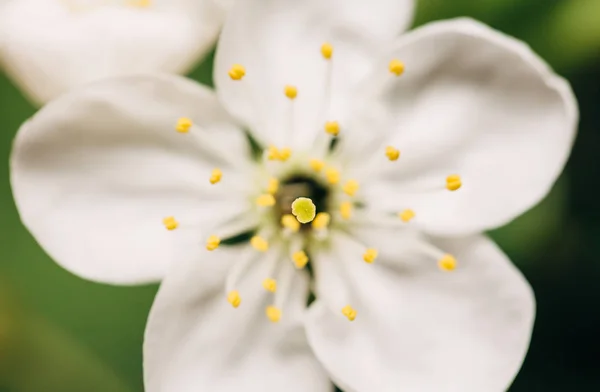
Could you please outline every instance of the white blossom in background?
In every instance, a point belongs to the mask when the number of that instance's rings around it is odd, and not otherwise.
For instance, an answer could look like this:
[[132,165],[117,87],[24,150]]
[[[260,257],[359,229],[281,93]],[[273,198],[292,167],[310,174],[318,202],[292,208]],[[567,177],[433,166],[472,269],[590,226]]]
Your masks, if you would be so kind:
[[216,39],[228,8],[229,0],[6,0],[0,7],[0,59],[5,71],[31,100],[37,104],[42,104],[82,84],[104,78],[150,72],[186,73],[210,50]]
[[22,220],[43,248],[62,266],[84,278],[116,284],[138,284],[163,279],[148,321],[144,351],[145,388],[147,392],[237,391],[330,391],[332,380],[346,391],[499,392],[506,390],[519,369],[528,348],[536,304],[529,284],[496,245],[481,233],[507,223],[542,199],[560,174],[571,149],[579,114],[570,86],[522,43],[467,18],[437,22],[399,36],[412,14],[413,2],[393,0],[246,0],[235,3],[220,38],[215,65],[216,92],[180,77],[165,75],[128,77],[101,82],[68,94],[48,104],[19,130],[12,156],[11,183]]

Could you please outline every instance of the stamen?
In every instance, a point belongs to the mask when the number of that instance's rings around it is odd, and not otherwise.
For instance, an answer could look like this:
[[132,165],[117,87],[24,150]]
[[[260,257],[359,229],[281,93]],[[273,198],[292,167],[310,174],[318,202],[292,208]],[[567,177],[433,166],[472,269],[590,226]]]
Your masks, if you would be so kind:
[[268,242],[263,238],[259,236],[253,236],[250,241],[251,246],[256,250],[261,252],[265,252],[268,250],[269,246]]
[[284,162],[286,161],[290,158],[292,154],[292,150],[286,146],[279,151],[279,160],[283,161]]
[[295,233],[299,231],[300,227],[300,222],[291,214],[286,214],[282,216],[281,221],[282,226],[291,231]]
[[446,182],[446,188],[451,191],[455,191],[459,189],[462,185],[461,178],[459,175],[451,175],[447,177]]
[[327,153],[330,146],[331,138],[325,135],[329,135],[336,136],[340,130],[339,124],[334,121],[327,121],[331,111],[332,103],[333,66],[333,61],[331,61],[333,54],[333,47],[330,43],[326,42],[321,46],[321,53],[325,60],[324,69],[325,73],[324,80],[322,101],[318,104],[321,108],[318,115],[318,121],[323,121],[325,129],[325,134],[319,134],[314,146],[315,151]]
[[273,195],[276,194],[279,188],[279,181],[278,179],[273,177],[274,178],[270,178],[268,183],[267,190],[268,193]]
[[378,251],[376,249],[372,248],[368,248],[363,255],[363,260],[368,263],[370,264],[374,262],[376,259],[378,255]]
[[356,180],[352,179],[353,180],[349,180],[344,184],[343,189],[344,193],[351,197],[355,195],[359,188],[359,184]]
[[213,169],[213,170],[209,179],[210,183],[214,185],[220,181],[222,177],[222,171],[218,168]]
[[279,160],[280,158],[280,153],[278,148],[272,145],[268,147],[267,154],[267,159],[270,160]]
[[326,42],[321,46],[321,52],[323,57],[328,60],[331,59],[333,52],[333,47],[330,43]]
[[[277,310],[267,311],[267,315],[271,321],[278,321],[281,316],[281,310],[290,296],[290,290],[294,287],[293,282],[297,272],[293,266],[288,263],[284,263],[281,267],[277,277],[278,283],[278,287],[277,292],[274,296],[273,308]],[[272,317],[268,314],[272,312],[272,315],[277,317]]]
[[357,315],[357,314],[356,310],[349,305],[347,305],[343,308],[342,309],[342,314],[347,317],[349,321],[354,321]]
[[326,132],[327,133],[333,136],[337,136],[338,135],[340,131],[340,127],[338,122],[336,121],[327,121],[325,124],[324,128]]
[[166,229],[170,231],[177,229],[179,225],[179,222],[172,216],[170,216],[163,219],[163,223]]
[[404,73],[405,67],[404,63],[399,60],[395,59],[394,59],[390,61],[389,66],[389,71],[397,76],[399,76]]
[[456,268],[457,262],[455,258],[451,255],[450,254],[446,254],[438,261],[438,265],[441,270],[449,272],[452,271]]
[[320,172],[323,168],[325,165],[323,161],[316,159],[310,159],[309,164],[312,170],[313,170],[316,172]]
[[316,213],[316,207],[313,202],[310,198],[303,197],[299,197],[293,201],[292,206],[292,213],[300,223],[308,223],[312,221],[315,217]]
[[245,68],[242,65],[238,64],[234,64],[231,68],[228,73],[232,80],[240,80],[245,76],[246,72]]
[[290,148],[286,147],[279,149],[272,145],[267,149],[267,153],[266,156],[268,160],[273,160],[286,161],[290,158],[292,154],[292,150]]
[[306,253],[302,250],[293,253],[292,258],[297,269],[301,269],[305,267],[308,263],[309,259]]
[[193,125],[193,123],[191,119],[184,117],[180,118],[179,118],[176,124],[175,128],[177,132],[182,133],[188,133],[190,129]]
[[399,159],[400,155],[400,151],[392,146],[387,146],[385,152],[385,154],[390,161],[395,161]]
[[275,265],[279,257],[279,252],[271,252],[260,256],[252,249],[247,249],[237,256],[235,262],[226,275],[225,290],[227,300],[232,306],[237,307],[239,306],[241,301],[240,294],[237,290],[239,288],[241,281],[245,278],[252,267],[260,258],[262,262],[270,266]]
[[298,92],[296,87],[294,86],[288,85],[284,87],[284,92],[287,97],[292,100],[296,98]]
[[269,278],[267,278],[263,280],[263,288],[268,291],[273,293],[275,292],[277,288],[277,284],[275,279]]
[[236,290],[232,290],[234,291],[230,291],[227,296],[227,301],[235,308],[239,307],[239,306],[241,303],[241,298],[239,292]]
[[408,223],[411,220],[415,217],[415,213],[413,210],[409,209],[406,209],[399,213],[398,214],[399,218],[404,222]]
[[267,194],[263,194],[257,197],[256,202],[257,205],[263,207],[271,207],[275,205],[276,201],[275,197],[272,194],[268,193]]
[[329,213],[323,212],[319,212],[316,216],[312,223],[313,230],[314,229],[324,229],[328,227],[331,218]]
[[275,323],[279,321],[281,317],[281,313],[282,313],[280,309],[274,306],[268,306],[265,311],[267,317],[270,321]]
[[331,167],[326,169],[325,174],[326,178],[329,183],[333,185],[337,184],[340,180],[340,172],[336,169]]
[[343,219],[346,220],[350,219],[352,215],[352,211],[353,207],[352,203],[350,201],[346,201],[341,203],[340,208],[340,213]]
[[206,242],[206,248],[208,251],[212,251],[218,248],[220,244],[221,241],[219,237],[215,235],[210,235],[212,236],[209,236]]

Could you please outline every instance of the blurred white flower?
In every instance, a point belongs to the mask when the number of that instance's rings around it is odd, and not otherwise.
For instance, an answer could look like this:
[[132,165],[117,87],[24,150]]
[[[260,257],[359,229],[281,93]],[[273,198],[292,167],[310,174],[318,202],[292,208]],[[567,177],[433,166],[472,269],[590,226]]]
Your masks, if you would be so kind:
[[220,30],[228,5],[226,0],[10,0],[0,7],[0,59],[6,72],[24,92],[37,104],[42,104],[79,85],[102,78],[150,72],[185,73],[210,50]]
[[[137,76],[98,83],[54,100],[20,129],[12,155],[12,186],[22,220],[45,249],[59,264],[81,276],[106,283],[131,284],[164,279],[150,315],[145,342],[145,383],[147,392],[238,391],[329,391],[332,379],[346,391],[495,392],[505,391],[521,365],[529,343],[535,304],[530,287],[509,260],[482,232],[504,224],[534,205],[549,191],[569,155],[579,114],[570,86],[521,43],[476,22],[463,19],[434,23],[398,37],[411,18],[412,2],[393,0],[367,3],[361,0],[244,0],[234,5],[220,39],[215,66],[216,92],[176,76]],[[303,227],[291,214],[291,203],[299,197],[310,198],[319,214]],[[306,309],[310,290],[317,297]]]

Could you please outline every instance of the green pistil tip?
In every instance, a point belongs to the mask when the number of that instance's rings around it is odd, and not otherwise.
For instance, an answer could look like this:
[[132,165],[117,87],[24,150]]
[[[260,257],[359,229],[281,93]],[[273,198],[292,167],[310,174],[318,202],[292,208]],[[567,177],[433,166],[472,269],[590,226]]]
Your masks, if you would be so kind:
[[305,224],[311,222],[315,218],[316,214],[316,206],[310,198],[302,197],[298,197],[292,204],[292,213],[300,223]]

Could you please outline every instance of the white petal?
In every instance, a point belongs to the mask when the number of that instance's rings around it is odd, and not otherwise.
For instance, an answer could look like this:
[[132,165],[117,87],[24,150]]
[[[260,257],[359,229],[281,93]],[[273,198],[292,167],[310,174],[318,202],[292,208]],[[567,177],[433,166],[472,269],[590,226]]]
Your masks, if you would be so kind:
[[187,261],[174,267],[164,279],[152,309],[147,327],[144,349],[145,388],[147,392],[244,391],[278,392],[282,391],[299,392],[323,392],[332,390],[332,386],[307,344],[304,329],[300,320],[304,313],[308,290],[308,278],[298,274],[282,312],[282,319],[277,323],[271,323],[265,315],[265,307],[271,303],[268,293],[261,287],[261,280],[269,276],[268,265],[258,258],[239,286],[242,302],[236,310],[226,301],[224,289],[226,270],[248,250],[246,245],[232,248],[222,247],[211,253],[206,251],[189,257]]
[[[309,311],[307,330],[309,341],[319,359],[341,387],[348,391],[491,392],[505,391],[520,367],[528,347],[534,316],[534,299],[529,285],[501,251],[490,240],[481,236],[450,241],[436,241],[436,245],[456,256],[459,268],[451,273],[439,271],[435,261],[424,257],[408,257],[405,246],[388,233],[384,238],[366,235],[360,240],[379,248],[379,257],[374,264],[366,264],[361,259],[362,245],[348,237],[338,239],[331,254],[320,257],[316,262],[327,270],[317,271],[319,284],[318,299]],[[350,323],[339,311],[334,312],[340,288],[347,290],[349,303],[357,310],[356,320]]]
[[[370,178],[377,177],[375,183],[365,188],[367,201],[370,197],[378,201],[376,207],[395,211],[410,207],[417,213],[414,222],[433,234],[450,235],[473,233],[502,225],[528,209],[544,197],[560,173],[570,152],[578,119],[576,102],[568,83],[556,75],[524,44],[473,21],[461,19],[452,21],[435,23],[404,36],[386,59],[397,58],[405,62],[406,73],[397,79],[387,71],[387,65],[382,63],[380,73],[370,81],[377,91],[368,109],[369,123],[362,123],[363,135],[372,138],[379,129],[386,143],[402,150],[398,162],[388,162],[383,153],[385,145],[367,152],[377,156],[376,172],[369,173]],[[462,178],[463,187],[454,193],[445,189],[446,177],[458,173]],[[362,146],[366,145],[360,134],[355,138]],[[354,160],[364,166],[364,160]],[[360,155],[367,154],[364,148]]]
[[10,3],[0,16],[0,41],[4,41],[0,53],[6,71],[25,92],[37,103],[43,103],[81,84],[102,78],[150,72],[184,73],[208,51],[215,40],[225,14],[221,3],[210,0],[155,1],[151,8],[139,8],[123,6],[101,6],[85,11],[73,12],[66,7],[67,1],[51,0],[21,0]]
[[[171,240],[174,233],[166,230],[162,223],[164,217],[173,216],[183,224],[215,224],[240,212],[246,207],[242,193],[225,191],[244,183],[243,168],[247,147],[243,136],[220,107],[212,91],[180,77],[164,75],[123,78],[91,85],[84,89],[63,96],[47,105],[23,126],[16,138],[11,160],[11,179],[14,196],[22,220],[40,244],[60,265],[85,278],[112,283],[135,283],[160,279],[172,258]],[[180,117],[189,117],[198,125],[187,134],[175,132],[175,124]],[[215,165],[223,170],[222,183],[212,186],[208,180]],[[192,246],[197,247],[204,239],[196,239]]]
[[[357,82],[368,73],[379,50],[394,39],[412,20],[413,0],[388,0],[373,2],[358,0],[336,0],[332,1],[312,0],[245,0],[236,3],[228,16],[218,45],[214,77],[218,93],[229,110],[245,121],[263,142],[280,144],[289,143],[290,103],[283,93],[284,85],[295,85],[298,89],[298,97],[294,100],[293,126],[297,143],[310,143],[316,132],[322,132],[325,119],[339,120],[343,129],[349,101],[353,96]],[[321,45],[327,41],[334,46],[330,108],[326,111],[326,78],[328,63],[321,55]],[[246,77],[241,81],[232,81],[227,73],[234,63],[246,66]]]

